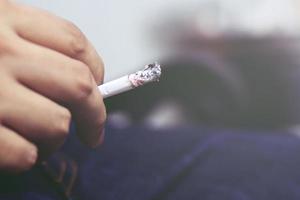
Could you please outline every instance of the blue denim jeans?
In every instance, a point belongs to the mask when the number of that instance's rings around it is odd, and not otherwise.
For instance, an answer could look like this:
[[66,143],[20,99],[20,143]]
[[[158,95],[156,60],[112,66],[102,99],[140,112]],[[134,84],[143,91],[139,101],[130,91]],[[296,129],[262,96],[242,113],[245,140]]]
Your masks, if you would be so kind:
[[80,144],[75,136],[71,134],[61,151],[56,154],[46,163],[41,164],[30,171],[18,176],[0,175],[0,199],[37,200],[77,199],[90,200],[190,200],[268,200],[300,200],[300,141],[297,137],[282,131],[276,132],[231,130],[227,130],[197,127],[184,127],[159,131],[150,130],[142,126],[138,126],[118,131],[107,126],[105,143],[102,147],[92,150]]

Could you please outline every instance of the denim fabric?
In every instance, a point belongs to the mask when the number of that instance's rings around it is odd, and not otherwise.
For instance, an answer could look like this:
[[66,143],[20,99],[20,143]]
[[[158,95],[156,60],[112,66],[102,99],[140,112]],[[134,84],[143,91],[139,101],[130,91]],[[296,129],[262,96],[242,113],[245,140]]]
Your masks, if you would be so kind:
[[0,175],[0,199],[3,200],[62,200],[66,199],[63,194],[63,192],[59,185],[52,182],[49,177],[39,165],[28,172],[16,176],[8,175]]
[[[105,144],[101,147],[94,150],[89,149],[80,144],[74,134],[69,138],[62,150],[65,159],[75,164],[76,180],[70,191],[70,199],[97,200],[200,200],[295,200],[300,199],[300,139],[285,132],[246,131],[236,130],[225,130],[197,127],[185,127],[160,131],[151,130],[142,127],[133,127],[123,130],[117,130],[107,127]],[[35,169],[25,174],[22,179],[11,180],[12,184],[5,197],[2,187],[1,199],[41,200],[64,199],[60,188],[55,184],[46,181],[45,177],[39,168]],[[66,179],[61,181],[66,187],[74,175],[65,173]],[[72,171],[69,166],[67,171]],[[52,162],[56,162],[53,158]]]

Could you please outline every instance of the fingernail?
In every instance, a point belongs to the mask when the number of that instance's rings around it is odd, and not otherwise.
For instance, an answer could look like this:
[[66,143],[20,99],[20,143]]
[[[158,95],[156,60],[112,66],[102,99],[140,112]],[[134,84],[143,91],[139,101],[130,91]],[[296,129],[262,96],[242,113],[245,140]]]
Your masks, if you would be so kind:
[[97,138],[94,139],[96,140],[93,140],[90,144],[90,145],[92,148],[96,148],[103,144],[104,140],[104,137],[105,133],[104,129],[103,129],[100,134],[99,134]]
[[105,128],[103,128],[98,141],[98,145],[102,145],[104,143],[105,133]]
[[33,148],[29,151],[29,153],[27,158],[29,162],[30,163],[34,164],[36,162],[37,158],[37,149]]

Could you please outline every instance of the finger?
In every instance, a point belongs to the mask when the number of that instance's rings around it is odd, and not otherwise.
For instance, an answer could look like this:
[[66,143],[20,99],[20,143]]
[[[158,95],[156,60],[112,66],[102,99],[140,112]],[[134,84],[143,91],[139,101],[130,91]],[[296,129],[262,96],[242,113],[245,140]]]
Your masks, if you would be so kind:
[[35,163],[37,159],[37,149],[34,145],[23,138],[15,132],[12,130],[2,126],[0,126],[0,171],[5,172],[19,172],[27,170],[31,168]]
[[19,46],[21,56],[19,62],[24,63],[23,68],[15,67],[11,67],[19,81],[35,91],[55,101],[60,102],[67,106],[71,111],[74,119],[77,123],[79,136],[83,141],[91,146],[95,146],[102,142],[103,125],[106,118],[104,103],[94,79],[85,64],[65,56],[64,55],[54,51],[34,44],[30,44],[25,41],[21,42]]
[[100,57],[94,48],[81,31],[73,24],[49,13],[48,12],[26,6],[20,6],[18,10],[20,16],[18,21],[17,19],[16,29],[17,33],[23,38],[39,45],[47,47],[71,57],[79,60],[86,64],[90,69],[95,79],[97,84],[101,84],[103,80],[104,69],[104,65]]
[[94,88],[91,93],[89,97],[85,98],[85,105],[76,107],[76,111],[74,114],[74,118],[79,138],[86,144],[92,147],[96,147],[101,144],[103,143],[104,137],[104,123],[106,118],[106,114],[105,107],[102,100],[101,102],[97,96],[100,94],[97,88]]
[[[69,126],[71,118],[70,112],[65,108],[19,84],[15,82],[11,82],[10,84],[4,87],[2,92],[6,91],[6,99],[2,99],[4,103],[1,105],[2,123],[16,131],[25,138],[43,147],[41,150],[40,154],[46,156],[59,148],[63,143],[69,131]],[[8,91],[7,87],[9,87],[11,91]]]

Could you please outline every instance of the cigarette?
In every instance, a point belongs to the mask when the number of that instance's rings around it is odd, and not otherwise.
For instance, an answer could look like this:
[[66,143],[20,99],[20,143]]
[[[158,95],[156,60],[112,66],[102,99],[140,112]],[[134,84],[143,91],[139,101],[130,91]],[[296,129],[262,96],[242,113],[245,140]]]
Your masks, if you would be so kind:
[[159,79],[161,75],[161,68],[159,63],[155,62],[156,63],[150,64],[145,66],[143,70],[138,71],[132,74],[126,75],[122,77],[115,80],[113,80],[102,85],[98,86],[98,88],[103,97],[103,98],[107,98],[136,88],[151,82],[159,81]]

